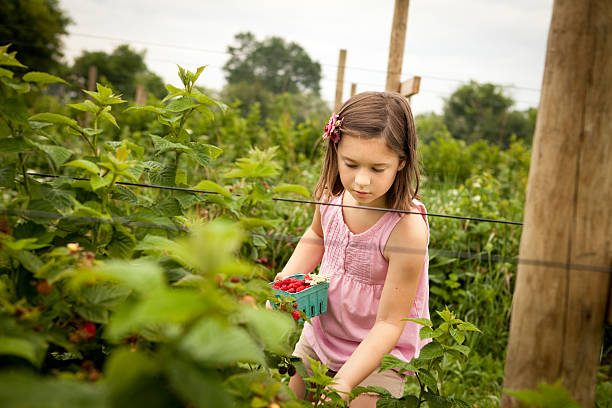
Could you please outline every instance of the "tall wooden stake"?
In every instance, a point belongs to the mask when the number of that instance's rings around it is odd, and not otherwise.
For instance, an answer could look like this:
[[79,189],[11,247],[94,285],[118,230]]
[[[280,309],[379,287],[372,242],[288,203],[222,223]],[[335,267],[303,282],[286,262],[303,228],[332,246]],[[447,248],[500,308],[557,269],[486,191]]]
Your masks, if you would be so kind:
[[[91,65],[88,70],[88,90],[90,91],[94,91],[94,93],[97,89],[96,85],[98,72],[97,68],[95,65]],[[85,127],[89,127],[91,123],[92,117],[92,116],[91,112],[86,112],[85,115]]]
[[347,52],[345,49],[341,49],[339,53],[337,76],[336,88],[334,108],[334,112],[338,112],[343,104],[343,93],[344,79],[344,75],[346,60],[346,56]]
[[[593,407],[602,338],[602,331],[610,288],[610,268],[612,261],[612,136],[612,36],[612,6],[609,0],[587,0],[581,1],[555,0],[548,40],[546,61],[532,154],[519,259],[551,261],[549,265],[519,264],[513,306],[505,370],[504,389],[536,388],[540,382],[552,383],[560,378],[575,400],[583,407]],[[504,394],[501,407],[515,407],[517,402]],[[603,268],[594,271],[589,266]]]
[[88,74],[88,90],[91,91],[96,91],[96,84],[98,71],[96,66],[93,65],[89,67]]
[[405,43],[408,17],[409,4],[409,0],[395,0],[395,6],[394,10],[390,43],[386,83],[385,90],[390,91],[399,92],[400,88],[400,81]]
[[351,91],[350,95],[351,97],[355,95],[357,90],[357,85],[356,83],[352,83],[351,86]]

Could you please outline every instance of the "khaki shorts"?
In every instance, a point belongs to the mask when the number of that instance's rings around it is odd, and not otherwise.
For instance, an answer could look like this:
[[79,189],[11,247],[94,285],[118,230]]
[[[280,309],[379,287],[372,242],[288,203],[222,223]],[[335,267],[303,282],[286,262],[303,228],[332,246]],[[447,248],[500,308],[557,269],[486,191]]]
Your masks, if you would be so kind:
[[[363,387],[372,386],[378,386],[386,389],[396,398],[400,398],[403,394],[406,381],[406,377],[393,370],[386,370],[379,373],[379,367],[358,385]],[[321,361],[314,350],[304,336],[300,336],[299,340],[292,355],[299,357],[303,360],[306,370],[309,376],[313,375],[307,356],[317,361]],[[327,374],[332,377],[337,373],[329,369]]]

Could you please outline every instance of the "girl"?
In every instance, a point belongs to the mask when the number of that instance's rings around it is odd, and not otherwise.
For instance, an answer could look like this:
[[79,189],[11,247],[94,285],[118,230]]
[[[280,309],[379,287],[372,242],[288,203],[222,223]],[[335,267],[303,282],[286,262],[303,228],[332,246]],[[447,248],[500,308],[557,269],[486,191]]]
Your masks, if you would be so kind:
[[[378,373],[383,355],[390,353],[407,362],[426,344],[419,337],[419,325],[401,320],[408,317],[429,318],[428,301],[428,226],[425,207],[417,200],[419,177],[417,162],[417,141],[411,109],[406,99],[398,94],[389,92],[365,92],[350,98],[326,126],[323,138],[328,140],[322,172],[314,193],[314,198],[334,204],[407,210],[418,213],[410,214],[326,205],[316,206],[312,224],[304,234],[286,265],[275,279],[280,279],[294,274],[311,272],[322,261],[319,274],[330,275],[327,312],[311,319],[311,324],[306,323],[293,355],[301,357],[309,371],[308,356],[327,364],[336,382],[335,389],[348,393],[355,387],[373,385],[385,387],[397,398],[403,394],[405,377],[391,370]],[[362,394],[351,403],[351,407],[376,407],[377,395]],[[289,384],[298,397],[304,398],[305,390],[303,379],[295,374]]]

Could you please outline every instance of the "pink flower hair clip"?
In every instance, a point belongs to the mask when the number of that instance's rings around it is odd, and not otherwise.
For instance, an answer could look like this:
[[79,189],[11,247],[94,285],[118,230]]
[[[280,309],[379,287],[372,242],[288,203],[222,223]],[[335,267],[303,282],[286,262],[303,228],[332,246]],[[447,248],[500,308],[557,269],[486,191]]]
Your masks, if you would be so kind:
[[337,114],[333,113],[332,114],[329,121],[325,126],[325,131],[322,136],[323,140],[327,139],[329,136],[334,143],[338,143],[340,139],[340,126],[342,125],[342,121]]

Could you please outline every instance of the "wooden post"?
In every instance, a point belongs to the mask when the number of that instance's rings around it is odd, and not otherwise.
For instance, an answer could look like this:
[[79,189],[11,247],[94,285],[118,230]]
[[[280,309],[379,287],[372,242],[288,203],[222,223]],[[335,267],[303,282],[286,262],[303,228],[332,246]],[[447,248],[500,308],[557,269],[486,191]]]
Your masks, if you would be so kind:
[[339,58],[337,74],[336,91],[335,95],[334,112],[338,112],[343,104],[343,95],[344,75],[346,60],[346,56],[347,52],[345,49],[341,49],[339,53]]
[[89,67],[88,74],[88,90],[91,91],[97,91],[96,87],[97,75],[98,71],[96,66],[93,65]]
[[144,88],[143,84],[138,84],[137,86],[135,98],[135,103],[138,105],[146,105],[147,99],[147,93]]
[[[88,74],[88,90],[90,91],[94,91],[94,93],[97,89],[96,84],[98,71],[96,66],[92,65],[89,67]],[[86,112],[85,115],[85,127],[89,127],[91,122],[92,118],[91,112]]]
[[410,79],[405,81],[400,84],[400,89],[399,91],[401,95],[406,97],[410,103],[411,97],[412,96],[418,93],[420,89],[421,77],[419,76],[415,76]]
[[[550,265],[519,263],[513,306],[503,389],[536,388],[540,382],[552,383],[560,378],[575,400],[583,407],[593,407],[602,338],[602,330],[608,303],[612,258],[612,143],[612,38],[608,35],[612,30],[612,8],[608,0],[587,0],[581,1],[555,0],[548,40],[545,70],[533,146],[519,258],[550,261]],[[502,407],[516,407],[516,401],[505,394],[502,398]]]
[[390,91],[399,92],[400,88],[400,81],[405,43],[409,4],[409,0],[395,0],[395,4],[390,41],[388,64],[385,90]]
[[352,83],[351,86],[351,91],[350,95],[351,97],[355,95],[356,93],[357,88],[357,84],[356,83]]

